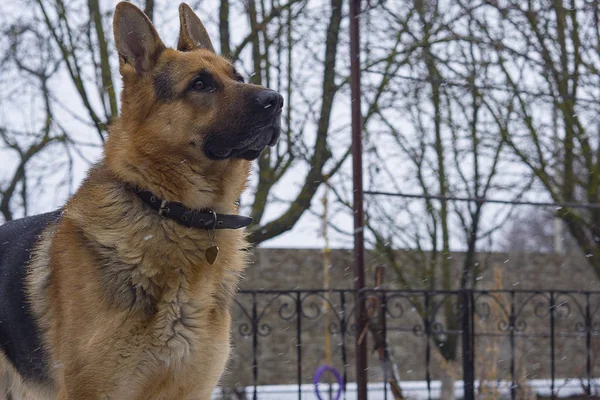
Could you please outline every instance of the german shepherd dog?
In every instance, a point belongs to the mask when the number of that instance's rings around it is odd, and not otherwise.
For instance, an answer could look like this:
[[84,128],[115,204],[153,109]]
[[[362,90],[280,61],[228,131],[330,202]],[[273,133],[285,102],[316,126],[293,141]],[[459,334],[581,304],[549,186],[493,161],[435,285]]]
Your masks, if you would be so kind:
[[149,19],[134,4],[118,3],[114,17],[114,32],[123,83],[121,117],[112,123],[102,158],[89,172],[82,185],[61,210],[10,222],[0,227],[0,396],[10,399],[104,400],[109,399],[208,399],[223,372],[229,354],[230,308],[245,263],[247,243],[242,228],[252,220],[237,214],[237,202],[246,184],[252,160],[278,141],[283,99],[277,92],[244,82],[229,60],[216,55],[203,24],[186,4],[179,6],[180,32],[177,49],[166,48]]

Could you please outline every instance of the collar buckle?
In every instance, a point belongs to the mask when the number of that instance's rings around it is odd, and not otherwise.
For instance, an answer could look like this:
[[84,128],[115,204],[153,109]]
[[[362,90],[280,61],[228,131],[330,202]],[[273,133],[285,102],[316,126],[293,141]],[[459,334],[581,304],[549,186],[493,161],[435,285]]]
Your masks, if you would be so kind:
[[162,217],[164,213],[169,214],[170,212],[170,208],[165,205],[167,205],[167,201],[166,200],[162,200],[161,204],[159,207],[158,214]]
[[215,230],[217,226],[218,222],[218,214],[212,210],[209,210],[208,213],[210,213],[214,219],[212,226],[208,227],[206,228],[210,230]]

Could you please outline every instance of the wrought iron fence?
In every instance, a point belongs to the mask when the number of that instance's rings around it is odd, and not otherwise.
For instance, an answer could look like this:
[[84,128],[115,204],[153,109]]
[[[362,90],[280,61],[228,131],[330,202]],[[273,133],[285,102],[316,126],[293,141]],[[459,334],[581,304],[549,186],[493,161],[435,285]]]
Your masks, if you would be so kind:
[[[354,290],[284,290],[240,291],[233,312],[234,348],[231,366],[222,383],[222,393],[238,391],[237,398],[267,399],[318,398],[311,393],[315,371],[325,363],[339,370],[341,398],[351,399],[355,380],[354,347],[356,340],[368,340],[371,351],[368,370],[364,371],[369,381],[369,397],[378,399],[411,398],[437,398],[444,385],[452,387],[452,373],[457,379],[453,389],[460,398],[524,398],[528,393],[553,398],[574,394],[585,396],[600,396],[600,291],[485,290],[431,291],[365,290],[369,323],[363,332],[356,332],[354,320]],[[322,380],[334,395],[338,389],[334,375],[323,374]]]

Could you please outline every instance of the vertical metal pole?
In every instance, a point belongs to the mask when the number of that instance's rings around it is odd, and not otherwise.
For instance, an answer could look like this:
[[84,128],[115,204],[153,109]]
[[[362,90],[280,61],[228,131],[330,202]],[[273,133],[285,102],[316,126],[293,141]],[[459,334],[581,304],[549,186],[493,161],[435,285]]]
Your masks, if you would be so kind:
[[354,189],[353,193],[354,215],[354,285],[356,292],[356,324],[357,328],[356,343],[356,368],[358,400],[367,400],[367,336],[361,339],[361,334],[366,328],[366,314],[364,296],[362,290],[365,286],[364,257],[364,219],[362,173],[362,136],[360,70],[359,14],[360,10],[360,0],[350,0],[350,26],[351,92],[352,139],[353,173]]
[[323,289],[325,290],[323,303],[325,346],[325,363],[328,365],[333,365],[332,357],[330,323],[330,312],[329,308],[330,300],[330,287],[329,283],[330,279],[329,272],[330,264],[330,252],[328,230],[328,192],[327,177],[325,177],[325,192],[322,199],[323,208],[322,227],[322,233],[324,241],[323,256],[323,274],[324,278],[323,285]]

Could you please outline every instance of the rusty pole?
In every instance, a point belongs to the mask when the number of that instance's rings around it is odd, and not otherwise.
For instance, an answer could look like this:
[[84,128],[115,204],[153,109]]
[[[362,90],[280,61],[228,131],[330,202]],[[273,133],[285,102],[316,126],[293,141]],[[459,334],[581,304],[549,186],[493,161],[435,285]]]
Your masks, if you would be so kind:
[[362,164],[362,136],[360,69],[359,15],[360,11],[360,0],[350,0],[350,41],[351,73],[351,100],[352,134],[353,180],[354,242],[354,287],[356,291],[355,303],[356,331],[356,371],[358,400],[367,400],[367,335],[361,335],[367,325],[364,294],[362,290],[365,286],[364,249],[364,222]]

